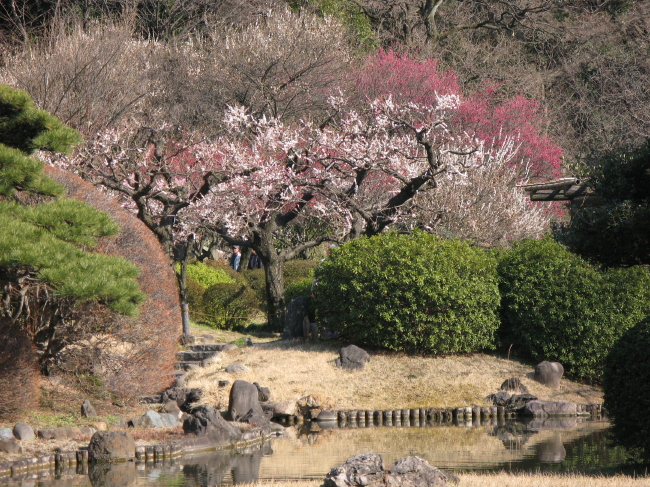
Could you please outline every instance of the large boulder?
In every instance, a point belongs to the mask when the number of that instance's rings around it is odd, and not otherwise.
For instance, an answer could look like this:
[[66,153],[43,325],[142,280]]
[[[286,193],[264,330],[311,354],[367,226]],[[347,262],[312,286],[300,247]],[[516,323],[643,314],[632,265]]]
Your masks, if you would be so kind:
[[89,454],[89,460],[94,461],[101,461],[124,460],[135,458],[135,443],[133,438],[128,432],[114,431],[98,431],[93,434],[88,448]]
[[11,428],[0,428],[0,439],[12,439],[14,438],[14,434]]
[[366,452],[354,456],[348,459],[342,466],[336,467],[329,472],[326,477],[323,485],[326,487],[344,487],[359,486],[374,487],[383,485],[384,473],[383,459],[380,455],[373,452]]
[[224,419],[215,407],[202,405],[196,408],[191,416],[184,421],[183,428],[185,434],[192,434],[203,437],[208,437],[216,445],[224,446],[233,444],[240,438],[240,430]]
[[29,441],[35,439],[35,433],[32,427],[24,422],[17,422],[13,429],[13,433],[16,438],[22,441]]
[[546,401],[534,400],[527,403],[524,407],[523,414],[527,416],[541,417],[552,416],[577,416],[577,407],[576,403],[564,401]]
[[309,315],[309,309],[311,297],[307,296],[299,296],[292,300],[287,307],[285,315],[285,324],[282,336],[282,340],[286,340],[303,337],[303,322],[305,317]]
[[451,474],[447,474],[431,465],[425,460],[416,456],[410,456],[396,461],[388,470],[385,485],[392,487],[445,487],[449,484],[454,484],[458,483],[459,479]]
[[553,362],[543,361],[536,366],[534,376],[534,380],[551,388],[556,389],[560,387],[560,381],[564,372],[563,366],[558,362]]
[[445,473],[429,464],[426,460],[415,456],[402,458],[389,467],[388,472],[384,469],[382,456],[373,452],[366,452],[349,458],[344,465],[332,469],[324,481],[324,487],[352,487],[356,486],[371,487],[445,487],[450,484],[456,484],[460,481],[456,476]]
[[259,393],[257,388],[254,384],[241,380],[236,380],[233,385],[230,391],[228,411],[230,419],[236,421],[248,414],[250,410],[257,413],[264,414],[259,401]]
[[370,357],[368,353],[362,349],[354,345],[349,345],[351,346],[341,348],[339,351],[339,358],[337,358],[335,362],[336,366],[348,370],[364,369],[366,363],[370,362]]

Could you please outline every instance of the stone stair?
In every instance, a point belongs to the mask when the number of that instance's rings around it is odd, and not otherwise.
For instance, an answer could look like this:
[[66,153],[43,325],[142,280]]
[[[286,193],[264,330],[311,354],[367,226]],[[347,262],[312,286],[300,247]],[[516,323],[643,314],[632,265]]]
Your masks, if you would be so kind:
[[202,344],[188,345],[186,350],[177,352],[177,369],[186,371],[195,369],[199,367],[204,367],[218,360],[222,351],[237,348],[237,346],[229,343],[219,343],[217,344]]

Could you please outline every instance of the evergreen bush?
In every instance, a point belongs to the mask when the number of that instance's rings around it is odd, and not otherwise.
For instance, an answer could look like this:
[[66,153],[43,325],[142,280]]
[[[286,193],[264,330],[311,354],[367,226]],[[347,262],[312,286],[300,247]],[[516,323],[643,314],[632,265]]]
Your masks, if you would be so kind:
[[613,346],[606,359],[603,373],[604,405],[612,421],[614,435],[618,442],[629,449],[638,450],[646,459],[650,459],[650,422],[643,420],[643,414],[650,409],[650,393],[648,386],[650,379],[650,316],[627,330],[622,335]]
[[421,232],[414,232],[411,236],[389,233],[369,238],[358,238],[341,247],[333,249],[330,256],[316,270],[315,305],[318,319],[341,333],[342,337],[356,343],[396,350],[433,354],[471,352],[494,347],[494,334],[498,326],[497,312],[499,299],[495,261],[480,249],[459,241],[446,240]]
[[257,301],[257,308],[265,312],[266,310],[266,278],[264,269],[256,269],[252,270],[246,270],[241,273],[246,280],[249,287],[254,291]]
[[307,260],[291,260],[283,263],[283,274],[285,285],[286,287],[297,281],[307,278],[313,278],[315,270],[319,266],[319,261]]
[[301,296],[310,296],[313,280],[312,278],[305,278],[294,282],[285,288],[284,298],[287,305],[295,298]]
[[650,312],[650,275],[647,270],[637,267],[621,269],[600,270],[550,239],[523,241],[517,244],[499,260],[498,267],[502,300],[502,320],[501,339],[504,344],[514,344],[528,357],[536,361],[546,360],[562,362],[568,374],[576,379],[597,382],[601,381],[603,361],[611,346],[623,332]]
[[187,266],[187,278],[192,280],[206,288],[214,284],[227,283],[232,283],[236,281],[222,268],[208,265],[206,263],[199,261],[195,261]]
[[203,296],[203,309],[204,313],[202,321],[211,326],[218,329],[233,329],[238,326],[242,326],[247,324],[255,309],[256,299],[254,291],[248,286],[236,283],[223,283],[219,284],[215,284],[207,288]]

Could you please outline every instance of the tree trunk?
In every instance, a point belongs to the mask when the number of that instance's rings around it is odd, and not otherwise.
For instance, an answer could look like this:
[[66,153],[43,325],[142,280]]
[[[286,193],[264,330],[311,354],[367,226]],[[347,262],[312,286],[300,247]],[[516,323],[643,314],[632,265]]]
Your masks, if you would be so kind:
[[284,284],[282,262],[277,255],[266,262],[262,259],[264,266],[266,281],[266,289],[268,312],[268,324],[271,331],[278,332],[282,332],[284,328],[284,316],[285,312],[284,293]]

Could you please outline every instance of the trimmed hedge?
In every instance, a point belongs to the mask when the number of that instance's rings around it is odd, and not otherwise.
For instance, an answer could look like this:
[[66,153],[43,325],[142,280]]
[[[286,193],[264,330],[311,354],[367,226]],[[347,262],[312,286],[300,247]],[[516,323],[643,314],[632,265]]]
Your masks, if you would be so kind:
[[504,344],[515,344],[527,356],[536,361],[547,360],[561,362],[570,377],[600,383],[603,362],[612,345],[623,332],[650,312],[650,274],[643,268],[631,268],[602,271],[550,239],[523,241],[517,244],[499,260],[498,267],[502,300],[502,320],[501,339]]
[[650,459],[650,423],[643,419],[643,414],[650,409],[650,391],[648,387],[650,380],[650,317],[648,317],[627,330],[613,346],[605,361],[603,376],[603,383],[605,406],[613,424],[613,432],[618,442],[627,448],[640,450],[646,459]]
[[356,343],[401,351],[435,354],[470,352],[494,347],[494,334],[498,326],[498,311],[499,297],[495,260],[481,250],[459,241],[442,239],[422,232],[414,232],[411,236],[389,233],[370,238],[360,238],[332,250],[330,257],[323,262],[316,271],[315,306],[319,320],[340,332],[343,337]]

